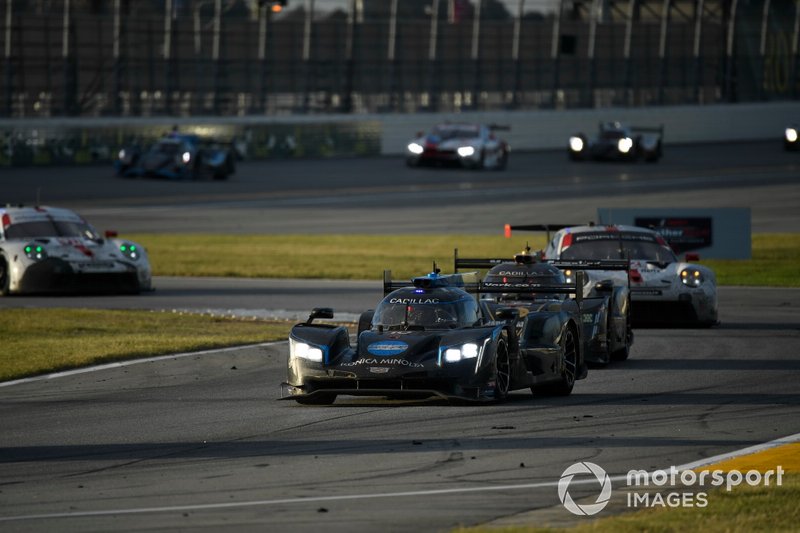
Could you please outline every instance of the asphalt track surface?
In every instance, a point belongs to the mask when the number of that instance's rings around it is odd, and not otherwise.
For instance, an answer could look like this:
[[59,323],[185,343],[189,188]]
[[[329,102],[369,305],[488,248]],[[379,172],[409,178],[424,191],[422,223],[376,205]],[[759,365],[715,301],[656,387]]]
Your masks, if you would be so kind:
[[[0,387],[0,527],[4,531],[140,531],[168,529],[334,531],[440,531],[541,509],[572,518],[560,505],[555,485],[565,468],[578,461],[593,461],[614,475],[633,469],[662,469],[800,432],[800,289],[721,288],[721,326],[709,329],[638,329],[630,360],[592,371],[569,398],[536,397],[519,390],[506,404],[473,406],[345,398],[328,407],[308,407],[280,401],[279,383],[285,378],[286,343],[157,360]],[[514,154],[508,173],[403,168],[392,159],[248,163],[230,183],[181,183],[119,180],[103,169],[58,169],[58,179],[40,170],[2,170],[0,184],[11,196],[38,182],[46,204],[77,206],[95,225],[127,231],[391,231],[391,224],[377,224],[367,215],[395,221],[403,232],[430,231],[427,216],[441,224],[435,231],[493,232],[505,222],[563,221],[565,204],[582,220],[592,218],[595,207],[644,205],[752,207],[754,231],[798,231],[798,160],[766,143],[749,143],[730,150],[724,146],[670,148],[660,165],[577,164],[564,162],[562,154]],[[381,292],[377,282],[226,280],[157,278],[157,291],[137,297],[47,298],[2,298],[1,307],[72,306],[112,308],[289,310],[301,313],[318,304],[351,314],[373,304]],[[500,179],[511,184],[504,192],[538,190],[537,200],[515,202],[517,219],[504,219]],[[570,486],[572,497],[595,499],[599,485]],[[467,206],[481,215],[449,219]],[[578,198],[563,201],[564,191],[573,191]],[[442,196],[434,201],[425,199],[432,190]],[[539,211],[552,202],[562,209]],[[338,183],[326,193],[326,183]]]

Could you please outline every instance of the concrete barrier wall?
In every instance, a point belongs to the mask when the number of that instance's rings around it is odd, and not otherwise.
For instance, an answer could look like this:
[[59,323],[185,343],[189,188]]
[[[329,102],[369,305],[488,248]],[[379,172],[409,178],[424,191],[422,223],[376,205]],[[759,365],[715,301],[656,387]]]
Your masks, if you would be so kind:
[[578,132],[594,134],[600,121],[617,121],[639,126],[664,126],[664,144],[748,140],[774,140],[780,144],[785,127],[793,123],[800,124],[800,102],[781,102],[775,103],[696,106],[677,106],[642,108],[616,108],[581,110],[552,110],[420,115],[392,115],[378,118],[383,122],[382,154],[399,154],[403,152],[408,141],[420,130],[428,130],[434,124],[445,120],[475,122],[510,126],[510,131],[501,133],[513,150],[566,149],[569,136]]
[[664,126],[664,144],[772,139],[778,144],[787,125],[800,123],[800,102],[777,102],[773,103],[698,106],[673,106],[642,108],[609,108],[603,109],[405,114],[328,115],[224,117],[203,117],[176,119],[166,117],[144,118],[98,118],[0,119],[0,165],[26,165],[108,163],[120,147],[136,138],[143,140],[155,138],[176,124],[180,130],[238,140],[244,157],[258,159],[277,157],[319,157],[349,155],[398,155],[404,152],[406,144],[418,131],[426,131],[439,122],[475,122],[510,126],[510,131],[501,132],[513,150],[566,149],[568,137],[577,132],[592,134],[600,121],[618,121],[640,126]]

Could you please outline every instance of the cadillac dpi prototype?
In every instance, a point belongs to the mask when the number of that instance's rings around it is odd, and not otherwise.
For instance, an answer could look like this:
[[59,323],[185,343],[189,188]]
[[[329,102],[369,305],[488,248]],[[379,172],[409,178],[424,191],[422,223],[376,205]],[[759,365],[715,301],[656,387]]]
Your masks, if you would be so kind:
[[[630,260],[630,270],[627,277],[624,273],[605,270],[588,270],[588,283],[585,289],[586,296],[593,291],[597,282],[607,279],[613,279],[616,285],[630,285],[631,317],[634,325],[674,325],[711,326],[718,323],[718,303],[716,277],[711,269],[701,265],[679,260],[664,238],[654,230],[635,226],[617,225],[586,225],[563,227],[554,234],[544,252],[545,258],[555,261]],[[544,228],[555,229],[559,226],[511,226],[510,229],[539,231]]]
[[429,164],[440,165],[451,165],[479,169],[487,168],[501,170],[506,168],[510,149],[505,141],[496,137],[494,131],[507,130],[508,127],[490,125],[445,123],[436,126],[427,134],[421,133],[406,145],[406,162],[410,167]]
[[0,294],[78,292],[116,292],[135,293],[151,289],[151,269],[145,249],[137,243],[118,238],[110,231],[103,237],[81,217],[70,210],[51,207],[37,206],[0,208]]
[[144,151],[135,146],[128,147],[121,149],[115,162],[117,175],[125,177],[137,177],[142,176],[172,179],[208,179],[225,180],[235,172],[235,155],[233,149],[228,145],[201,138],[196,135],[171,133],[159,140]]
[[290,392],[286,398],[309,404],[330,404],[340,395],[424,398],[431,397],[477,401],[503,401],[512,390],[528,388],[535,392],[565,395],[571,394],[575,380],[585,378],[588,371],[583,359],[580,319],[580,295],[526,310],[481,300],[477,296],[483,293],[544,293],[567,294],[576,292],[577,284],[497,283],[464,283],[465,275],[441,275],[436,272],[409,282],[393,282],[389,271],[384,274],[384,298],[375,310],[364,313],[360,321],[355,346],[351,345],[349,332],[342,326],[313,323],[315,318],[333,318],[333,309],[314,309],[307,322],[293,326],[289,337],[288,380],[282,385]]
[[597,137],[589,138],[585,133],[577,133],[569,138],[568,151],[569,158],[576,161],[589,160],[601,160],[634,161],[640,159],[649,162],[657,162],[662,156],[662,147],[663,127],[654,128],[646,127],[630,127],[617,122],[600,122]]
[[[582,337],[584,344],[584,357],[587,362],[605,365],[612,360],[624,360],[628,358],[633,339],[630,317],[630,287],[615,284],[610,278],[600,281],[595,281],[591,291],[582,299],[581,308]],[[462,268],[489,269],[483,280],[485,286],[496,283],[551,285],[574,284],[579,271],[591,270],[628,271],[628,261],[568,261],[544,262],[540,254],[531,254],[527,247],[522,253],[515,255],[513,259],[490,258],[484,259],[458,257],[458,250],[454,254],[455,272]],[[500,293],[483,295],[484,302],[491,309],[499,306],[519,308],[521,315],[547,307],[551,308],[566,299],[566,294],[530,293]]]

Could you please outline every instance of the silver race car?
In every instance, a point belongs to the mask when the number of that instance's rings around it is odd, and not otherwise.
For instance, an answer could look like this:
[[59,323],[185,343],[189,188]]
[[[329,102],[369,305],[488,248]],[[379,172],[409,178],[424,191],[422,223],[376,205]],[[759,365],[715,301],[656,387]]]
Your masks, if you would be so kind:
[[427,134],[421,133],[406,145],[406,162],[408,166],[431,165],[449,165],[480,169],[486,168],[501,170],[505,169],[508,161],[509,147],[507,143],[495,135],[494,131],[509,129],[502,126],[459,123],[444,123],[436,126]]
[[151,270],[146,250],[138,243],[116,238],[116,233],[108,232],[103,237],[79,215],[67,209],[41,206],[33,207],[9,207],[0,208],[0,294],[82,292],[112,292],[135,293],[151,289]]
[[[566,227],[533,225],[529,226],[509,226],[505,233],[510,236],[510,230],[556,230],[543,253],[547,260],[564,261],[621,259],[630,261],[629,277],[631,301],[631,320],[634,325],[654,325],[671,324],[678,325],[711,326],[718,323],[718,302],[716,277],[712,270],[704,266],[679,260],[663,237],[654,230],[635,226],[617,225],[591,225]],[[586,297],[592,295],[597,283],[610,278],[618,285],[628,284],[624,271],[588,270],[589,275],[585,288]],[[565,271],[569,281],[571,272]]]

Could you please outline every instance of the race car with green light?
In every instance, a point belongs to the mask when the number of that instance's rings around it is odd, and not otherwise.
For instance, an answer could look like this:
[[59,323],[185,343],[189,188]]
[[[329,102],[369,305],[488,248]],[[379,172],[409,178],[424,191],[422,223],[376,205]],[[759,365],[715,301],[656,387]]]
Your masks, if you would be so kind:
[[568,155],[571,160],[577,161],[590,160],[635,161],[641,159],[647,162],[656,162],[662,157],[663,151],[662,147],[663,127],[638,127],[628,126],[618,122],[600,122],[597,136],[591,137],[583,133],[576,133],[569,138],[568,145]]
[[29,207],[9,206],[0,209],[0,295],[67,292],[90,293],[108,292],[117,293],[136,293],[152,289],[151,269],[146,250],[140,244],[124,239],[119,239],[113,231],[101,236],[82,216],[68,209],[43,206]]
[[630,285],[631,319],[634,326],[658,325],[712,326],[718,324],[718,302],[716,277],[712,269],[689,261],[697,261],[700,257],[695,253],[687,253],[684,260],[679,259],[663,236],[653,229],[624,225],[589,225],[579,226],[529,225],[506,227],[506,235],[510,236],[512,230],[526,230],[531,231],[556,230],[543,252],[546,260],[560,261],[630,260],[630,272],[589,269],[584,293],[587,297],[595,293],[598,282],[611,279],[617,286]]
[[580,295],[575,299],[566,297],[558,304],[523,313],[517,307],[488,304],[479,294],[496,292],[576,294],[577,284],[555,284],[481,283],[474,274],[440,275],[436,272],[407,282],[393,282],[389,270],[384,275],[384,298],[374,310],[362,313],[353,347],[348,329],[336,324],[313,322],[318,319],[332,319],[334,314],[331,308],[316,308],[306,322],[295,325],[290,331],[287,379],[281,389],[289,392],[285,398],[308,404],[331,404],[339,395],[397,398],[425,398],[434,397],[467,401],[504,401],[513,390],[528,389],[535,393],[565,395],[571,394],[575,381],[587,377],[587,367],[583,358],[580,319]]
[[[595,282],[594,289],[581,300],[581,318],[584,359],[589,363],[604,365],[612,361],[627,360],[634,337],[630,317],[630,287],[608,279]],[[554,285],[575,283],[579,271],[598,270],[629,271],[629,261],[609,260],[545,262],[541,253],[532,253],[528,246],[512,258],[459,258],[458,249],[454,250],[454,270],[469,269],[479,269],[487,271],[483,279],[484,284],[495,283],[529,283]],[[564,301],[567,295],[546,293],[496,293],[483,295],[486,304],[491,308],[502,306],[519,307],[521,315],[559,305]]]
[[510,149],[506,141],[498,137],[495,132],[510,129],[506,126],[476,124],[468,123],[444,123],[436,125],[429,133],[420,132],[406,146],[406,165],[413,167],[422,165],[453,166],[476,169],[489,169],[504,170],[507,166]]

